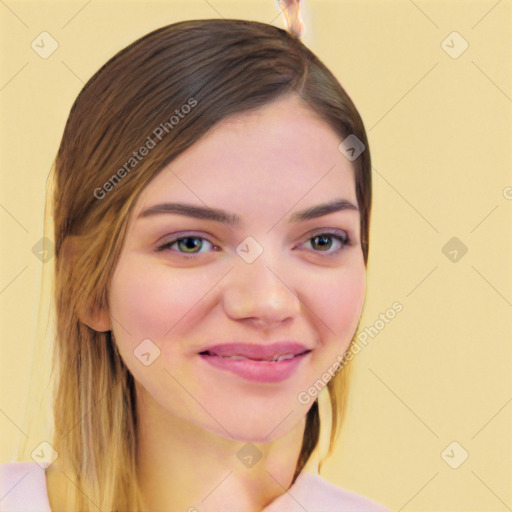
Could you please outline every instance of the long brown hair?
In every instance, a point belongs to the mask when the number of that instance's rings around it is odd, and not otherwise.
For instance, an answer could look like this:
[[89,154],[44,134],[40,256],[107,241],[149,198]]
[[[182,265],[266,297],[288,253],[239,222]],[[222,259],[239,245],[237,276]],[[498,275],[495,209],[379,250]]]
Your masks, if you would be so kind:
[[[142,190],[164,167],[229,115],[257,109],[287,94],[296,94],[339,135],[341,141],[353,133],[367,148],[353,163],[357,198],[360,211],[361,245],[366,266],[368,258],[368,239],[371,203],[371,165],[365,129],[356,107],[332,73],[299,39],[277,27],[259,22],[230,19],[180,21],[151,32],[120,51],[96,72],[80,92],[70,112],[55,163],[54,222],[55,244],[55,286],[56,330],[54,358],[58,367],[53,408],[55,425],[53,445],[59,454],[63,471],[74,478],[78,488],[72,487],[67,504],[67,510],[144,510],[136,475],[136,451],[137,425],[134,380],[120,356],[110,332],[97,332],[80,321],[80,311],[108,310],[109,286],[125,236],[129,215]],[[349,372],[346,367],[328,383],[332,404],[333,422],[331,448],[343,416]],[[308,412],[302,447],[295,474],[299,474],[317,442],[319,429],[318,408],[316,402]],[[148,142],[150,137],[155,145],[143,159],[130,160],[136,151]],[[74,252],[68,250],[66,240],[74,240]]]

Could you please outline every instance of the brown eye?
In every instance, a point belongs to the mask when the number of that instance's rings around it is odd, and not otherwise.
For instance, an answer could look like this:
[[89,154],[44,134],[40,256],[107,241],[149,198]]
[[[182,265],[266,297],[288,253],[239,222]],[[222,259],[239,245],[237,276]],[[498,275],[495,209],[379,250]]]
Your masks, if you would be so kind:
[[315,235],[317,236],[311,238],[313,248],[317,247],[318,248],[322,251],[330,249],[333,243],[332,237],[329,235],[324,235],[326,234],[322,235]]
[[[345,246],[350,245],[350,240],[347,234],[340,230],[336,230],[336,232],[324,232],[316,234],[309,238],[307,242],[311,242],[312,251],[319,253],[324,253],[327,255],[334,255],[344,250]],[[338,242],[338,248],[336,248],[336,242]]]

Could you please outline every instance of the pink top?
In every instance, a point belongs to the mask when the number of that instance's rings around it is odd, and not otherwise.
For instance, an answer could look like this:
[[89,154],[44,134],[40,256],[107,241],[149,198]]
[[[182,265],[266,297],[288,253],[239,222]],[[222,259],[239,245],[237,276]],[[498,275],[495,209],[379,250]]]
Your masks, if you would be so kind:
[[[375,502],[357,494],[340,488],[330,483],[318,475],[310,473],[301,473],[287,492],[277,498],[261,512],[315,512],[390,512],[386,508]],[[51,512],[47,491],[45,470],[34,461],[28,462],[13,462],[0,464],[0,512]]]

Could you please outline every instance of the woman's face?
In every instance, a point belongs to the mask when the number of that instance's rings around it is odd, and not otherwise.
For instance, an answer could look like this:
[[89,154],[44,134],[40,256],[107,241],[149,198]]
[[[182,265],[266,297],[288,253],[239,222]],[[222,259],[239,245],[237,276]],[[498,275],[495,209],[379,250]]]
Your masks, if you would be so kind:
[[[305,219],[296,219],[298,213],[341,199],[357,207],[353,166],[338,149],[341,139],[294,95],[266,106],[256,112],[229,117],[171,163],[146,186],[131,215],[125,242],[111,282],[109,324],[121,355],[136,380],[138,394],[165,416],[174,416],[231,440],[266,442],[282,436],[303,418],[313,401],[307,404],[297,398],[317,382],[347,348],[359,321],[365,294],[365,268],[360,242],[360,212],[351,207]],[[161,204],[178,203],[223,212],[240,220],[232,224],[175,213]],[[294,342],[299,345],[272,346],[275,342]],[[279,354],[287,357],[279,362],[268,361]]]

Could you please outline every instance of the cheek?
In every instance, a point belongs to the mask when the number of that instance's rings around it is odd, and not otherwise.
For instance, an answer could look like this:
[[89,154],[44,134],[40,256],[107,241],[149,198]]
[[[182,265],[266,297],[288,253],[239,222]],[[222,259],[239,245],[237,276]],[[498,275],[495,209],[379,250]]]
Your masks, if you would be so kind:
[[110,300],[110,307],[116,332],[122,337],[123,345],[129,343],[132,350],[145,339],[150,339],[164,352],[177,350],[176,343],[170,344],[165,342],[171,338],[175,339],[197,321],[201,311],[201,300],[208,292],[212,285],[212,279],[208,279],[196,272],[182,275],[178,279],[169,268],[163,265],[148,264],[147,259],[127,257],[117,268],[112,281]]
[[316,282],[314,290],[310,295],[310,302],[314,307],[314,312],[318,317],[317,322],[322,325],[322,331],[326,333],[326,339],[336,340],[336,349],[341,350],[347,347],[357,327],[363,308],[366,290],[366,276],[364,268],[352,268],[332,275]]
[[119,324],[117,330],[124,330],[123,337],[129,337],[135,345],[146,338],[158,338],[159,333],[164,329],[168,329],[172,321],[171,312],[173,311],[172,304],[168,303],[170,293],[163,280],[159,280],[157,275],[146,269],[139,269],[137,265],[126,262],[125,264],[118,266],[112,281],[110,300],[110,308],[114,323]]

